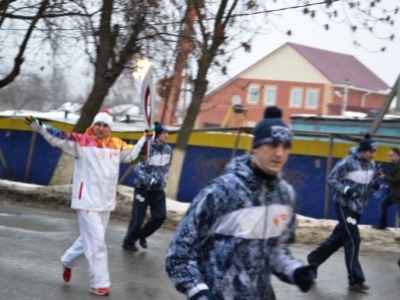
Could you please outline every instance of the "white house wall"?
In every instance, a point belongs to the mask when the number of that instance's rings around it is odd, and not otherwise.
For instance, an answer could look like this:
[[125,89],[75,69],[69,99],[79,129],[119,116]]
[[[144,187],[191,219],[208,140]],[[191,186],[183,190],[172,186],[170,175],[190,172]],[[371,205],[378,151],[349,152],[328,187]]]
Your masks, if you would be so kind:
[[330,84],[328,85],[327,83],[324,88],[324,93],[322,99],[322,113],[323,115],[327,115],[328,113],[328,104],[333,102],[333,97],[334,89],[332,85]]
[[250,79],[271,80],[284,81],[305,82],[327,84],[332,84],[324,75],[288,44],[286,44],[269,55],[254,64],[237,76],[235,77]]

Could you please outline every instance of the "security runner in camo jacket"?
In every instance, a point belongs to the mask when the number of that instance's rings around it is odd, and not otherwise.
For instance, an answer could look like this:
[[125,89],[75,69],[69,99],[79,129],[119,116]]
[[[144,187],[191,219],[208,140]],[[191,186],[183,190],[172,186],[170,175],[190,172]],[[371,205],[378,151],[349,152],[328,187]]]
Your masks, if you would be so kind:
[[276,299],[271,283],[271,277],[273,273],[285,282],[298,285],[303,292],[308,291],[314,281],[310,272],[315,267],[311,265],[305,266],[292,256],[287,246],[294,241],[295,219],[295,193],[291,185],[284,181],[279,174],[288,158],[292,142],[292,134],[290,129],[281,119],[282,111],[276,107],[269,107],[265,113],[265,119],[259,122],[254,131],[253,154],[236,157],[227,167],[225,174],[211,181],[194,199],[186,215],[179,225],[166,255],[166,270],[177,290],[187,295],[190,300],[230,299],[241,300],[267,300]]
[[[154,138],[151,142],[149,158],[141,163],[137,164],[134,170],[135,174],[134,191],[134,198],[130,221],[127,232],[123,242],[123,250],[137,251],[136,242],[137,240],[142,248],[147,248],[147,243],[146,238],[153,234],[157,230],[161,227],[166,217],[166,196],[164,190],[166,183],[168,172],[172,157],[172,148],[167,144],[168,136],[168,129],[160,123],[156,122],[154,128]],[[142,226],[146,216],[146,210],[150,205],[150,219]]]
[[368,202],[368,197],[370,193],[376,191],[380,188],[380,184],[377,178],[377,168],[373,159],[378,146],[367,132],[358,147],[353,147],[350,151],[350,155],[339,161],[331,172],[328,178],[328,185],[332,190],[335,203],[335,207],[338,219],[338,223],[331,234],[326,241],[308,255],[308,262],[315,264],[320,265],[342,246],[344,247],[346,265],[348,272],[349,289],[358,292],[365,292],[369,290],[369,286],[365,284],[365,277],[358,258],[360,243],[361,242],[358,225],[362,214]]

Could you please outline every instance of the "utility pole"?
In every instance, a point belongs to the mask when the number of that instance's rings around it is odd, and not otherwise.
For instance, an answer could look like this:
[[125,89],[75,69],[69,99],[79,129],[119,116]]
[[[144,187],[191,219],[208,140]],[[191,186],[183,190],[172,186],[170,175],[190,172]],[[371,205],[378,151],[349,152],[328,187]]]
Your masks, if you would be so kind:
[[347,110],[348,97],[348,93],[350,81],[347,79],[343,82],[344,86],[344,92],[342,106],[341,115],[343,116]]
[[[396,94],[397,98],[396,103],[396,113],[399,113],[400,111],[400,84],[397,84],[397,89],[396,87],[397,92]],[[398,83],[397,81],[396,83]]]
[[378,115],[374,120],[371,126],[369,132],[374,135],[377,131],[380,124],[388,110],[393,99],[397,96],[399,102],[399,96],[398,91],[400,91],[400,74],[395,83],[387,97],[384,103],[379,111]]

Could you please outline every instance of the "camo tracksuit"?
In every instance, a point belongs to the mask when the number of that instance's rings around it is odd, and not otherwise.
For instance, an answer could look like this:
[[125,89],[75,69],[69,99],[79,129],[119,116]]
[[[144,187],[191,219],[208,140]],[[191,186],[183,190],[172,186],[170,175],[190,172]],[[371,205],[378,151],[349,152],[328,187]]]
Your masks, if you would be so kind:
[[[131,218],[127,234],[124,240],[124,245],[134,245],[136,241],[141,238],[145,238],[153,234],[156,230],[160,228],[166,217],[166,198],[164,190],[172,155],[172,148],[167,144],[159,144],[153,139],[150,148],[150,154],[148,160],[143,161],[136,165],[135,169],[134,198]],[[143,227],[142,227],[146,214],[147,206],[150,206],[151,213],[151,217]]]
[[[342,246],[344,246],[346,264],[349,276],[348,279],[350,285],[363,283],[365,279],[358,257],[360,242],[360,236],[358,227],[358,223],[363,212],[367,204],[369,193],[374,190],[372,187],[375,180],[377,170],[374,161],[366,162],[361,159],[357,147],[353,147],[350,152],[350,155],[339,161],[330,174],[328,180],[328,184],[332,190],[338,219],[338,223],[330,237],[315,250],[310,253],[308,257],[308,262],[320,265]],[[359,196],[354,199],[345,195],[345,187],[349,187],[356,191]]]
[[208,288],[216,299],[255,300],[276,299],[271,284],[272,272],[286,282],[293,283],[293,273],[296,268],[302,266],[301,262],[293,258],[287,246],[293,242],[295,223],[295,194],[293,188],[285,181],[277,177],[271,180],[266,180],[256,176],[251,165],[252,156],[241,156],[231,162],[225,174],[213,180],[195,197],[185,217],[181,222],[169,247],[166,258],[166,270],[177,290],[189,296],[202,289]]

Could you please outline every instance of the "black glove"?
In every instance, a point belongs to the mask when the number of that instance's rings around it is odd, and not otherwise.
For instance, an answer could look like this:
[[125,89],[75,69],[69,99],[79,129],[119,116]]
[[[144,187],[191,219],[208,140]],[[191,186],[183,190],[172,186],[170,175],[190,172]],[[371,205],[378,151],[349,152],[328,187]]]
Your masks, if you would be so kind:
[[213,300],[211,292],[207,289],[206,290],[202,290],[191,297],[190,296],[189,300]]
[[377,191],[380,189],[381,185],[377,180],[375,182],[374,180],[371,184],[371,189]]
[[302,292],[306,292],[310,289],[312,285],[314,280],[311,271],[315,270],[318,267],[314,264],[310,264],[310,265],[305,266],[295,269],[293,276],[295,284],[299,287]]
[[358,191],[356,191],[352,188],[348,188],[345,193],[346,196],[352,199],[357,198],[359,196],[357,192]]
[[162,182],[157,180],[153,180],[149,187],[149,189],[154,189],[158,190],[163,188],[163,184]]

